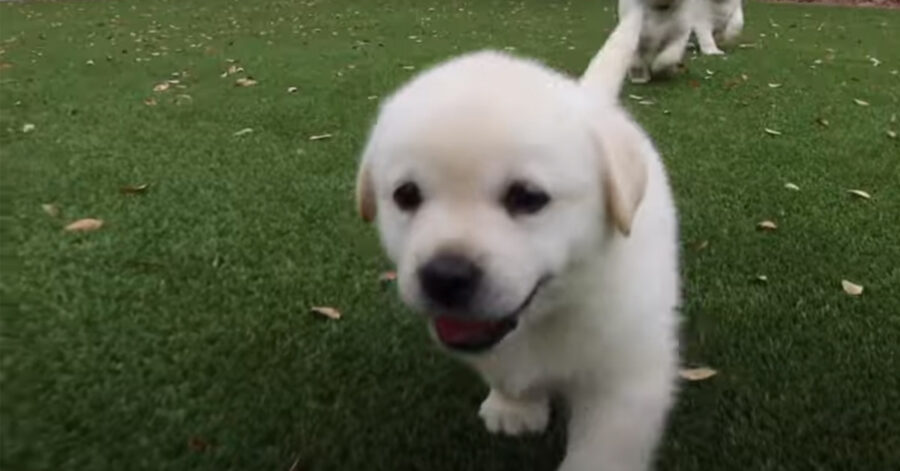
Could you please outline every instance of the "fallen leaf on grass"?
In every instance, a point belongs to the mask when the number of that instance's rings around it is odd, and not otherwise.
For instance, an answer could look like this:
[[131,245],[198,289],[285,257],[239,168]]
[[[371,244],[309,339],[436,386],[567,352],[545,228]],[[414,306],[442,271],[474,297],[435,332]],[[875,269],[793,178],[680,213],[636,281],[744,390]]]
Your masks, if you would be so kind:
[[86,61],[86,65],[93,65],[95,64],[93,60],[90,59]]
[[342,316],[341,312],[336,309],[332,307],[322,306],[315,306],[311,308],[312,312],[328,318],[334,320],[339,320]]
[[642,100],[645,98],[642,96],[633,94],[629,94],[628,97],[634,100]]
[[697,88],[700,86],[700,82],[692,79],[688,83],[691,88]]
[[326,133],[323,134],[310,136],[309,139],[311,141],[315,141],[329,139],[332,137],[332,134]]
[[887,136],[892,139],[897,139],[897,135],[898,136],[896,132],[892,130],[887,130],[886,133]]
[[783,85],[780,83],[768,83],[768,87],[771,88],[779,88]]
[[101,219],[85,218],[73,222],[65,226],[64,230],[70,232],[85,232],[94,231],[100,229],[104,223]]
[[857,104],[857,105],[865,107],[870,106],[870,103],[866,101],[856,98],[854,98],[853,102]]
[[768,282],[768,277],[765,275],[758,275],[755,277],[755,281],[759,283],[763,283],[763,284]]
[[881,63],[882,62],[878,59],[874,57],[870,56],[868,56],[869,61],[871,62],[873,66],[878,67]]
[[235,136],[240,136],[254,132],[252,128],[244,128],[232,134]]
[[154,86],[153,89],[154,92],[162,92],[167,90],[170,88],[171,84],[167,82],[161,82]]
[[51,203],[41,205],[42,210],[48,215],[54,218],[60,216],[60,209],[58,205]]
[[655,103],[655,101],[651,100],[642,100],[638,102],[641,105],[647,106],[654,105]]
[[799,191],[800,189],[800,187],[793,183],[788,182],[783,186],[787,189],[794,191]]
[[764,131],[768,134],[774,136],[781,136],[782,134],[781,132],[770,128],[764,128]]
[[25,123],[22,127],[22,132],[24,133],[28,133],[34,131],[36,127],[34,124],[30,123]]
[[851,190],[847,190],[847,192],[853,195],[863,199],[870,199],[871,195],[868,193],[862,190],[856,189],[849,189]]
[[199,437],[190,437],[188,440],[188,446],[192,451],[199,452],[203,452],[207,450],[210,446],[208,442],[203,439]]
[[247,87],[253,86],[259,83],[255,80],[249,77],[243,77],[236,80],[235,83],[236,86]]
[[176,96],[174,101],[176,105],[180,105],[193,102],[193,99],[191,95],[185,94],[180,94]]
[[821,117],[818,117],[816,121],[818,124],[824,127],[828,127],[830,126],[830,122],[826,119]]
[[229,66],[227,70],[227,74],[230,75],[242,72],[245,70],[243,68],[235,64],[233,64]]
[[388,282],[393,281],[397,279],[397,273],[394,271],[385,271],[379,275],[379,281],[384,282]]
[[709,241],[707,240],[702,240],[695,244],[694,249],[694,250],[699,252],[700,251],[705,250],[709,245]]
[[717,375],[717,371],[708,367],[700,367],[696,368],[684,368],[679,371],[679,375],[681,378],[692,382],[705,380]]
[[157,105],[157,101],[154,98],[150,97],[149,98],[145,98],[143,101],[144,104],[148,106],[155,106]]
[[864,290],[863,286],[854,283],[847,280],[842,280],[841,283],[843,289],[846,294],[853,296],[858,296],[862,294]]
[[774,231],[778,228],[777,227],[776,223],[770,220],[766,220],[762,221],[757,224],[757,228],[764,231]]
[[145,193],[149,187],[149,183],[143,183],[145,184],[133,185],[125,185],[120,188],[120,193],[128,195],[133,195]]
[[290,93],[296,93],[298,90],[298,88],[293,86],[292,87],[288,87],[287,92]]

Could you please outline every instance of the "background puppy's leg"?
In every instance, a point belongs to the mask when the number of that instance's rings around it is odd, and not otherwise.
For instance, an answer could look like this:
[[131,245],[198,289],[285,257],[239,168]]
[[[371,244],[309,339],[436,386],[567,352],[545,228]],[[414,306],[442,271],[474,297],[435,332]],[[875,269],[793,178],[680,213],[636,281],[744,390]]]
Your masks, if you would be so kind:
[[670,72],[681,62],[689,40],[691,31],[688,27],[684,29],[686,30],[682,32],[665,47],[656,57],[650,67],[652,73],[656,74],[662,72]]
[[549,399],[543,396],[522,398],[513,398],[496,389],[492,388],[488,396],[483,402],[479,411],[479,415],[483,420],[488,431],[492,433],[504,433],[510,435],[518,435],[524,433],[533,432],[537,433],[541,432],[547,427],[549,419]]
[[569,423],[567,455],[558,471],[647,471],[653,462],[655,449],[664,426],[666,414],[672,402],[672,387],[669,381],[662,379],[653,379],[649,381],[635,381],[619,384],[609,383],[614,389],[600,393],[583,391],[570,398],[571,414]]
[[739,4],[729,19],[722,35],[724,43],[729,43],[735,40],[739,36],[743,29],[744,21],[742,5]]
[[694,26],[694,31],[696,35],[701,51],[704,55],[724,55],[724,52],[718,48],[712,34],[712,26],[709,21],[700,20],[696,22]]
[[651,78],[650,70],[640,54],[635,54],[628,70],[628,78],[633,83],[640,84],[649,82]]

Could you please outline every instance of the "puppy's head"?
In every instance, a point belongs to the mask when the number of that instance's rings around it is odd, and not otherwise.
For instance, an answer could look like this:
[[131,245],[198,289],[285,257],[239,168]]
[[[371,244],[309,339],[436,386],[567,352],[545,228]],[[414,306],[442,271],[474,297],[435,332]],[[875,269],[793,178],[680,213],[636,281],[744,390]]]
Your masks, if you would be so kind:
[[437,337],[446,347],[475,352],[493,346],[516,327],[523,316],[533,318],[545,314],[534,308],[549,284],[617,232],[626,234],[644,190],[644,167],[632,155],[613,156],[617,152],[627,152],[614,131],[595,118],[578,84],[537,64],[494,53],[479,53],[450,61],[415,78],[383,105],[361,160],[357,192],[359,210],[364,220],[376,220],[384,248],[397,265],[400,294],[409,306],[430,316]]

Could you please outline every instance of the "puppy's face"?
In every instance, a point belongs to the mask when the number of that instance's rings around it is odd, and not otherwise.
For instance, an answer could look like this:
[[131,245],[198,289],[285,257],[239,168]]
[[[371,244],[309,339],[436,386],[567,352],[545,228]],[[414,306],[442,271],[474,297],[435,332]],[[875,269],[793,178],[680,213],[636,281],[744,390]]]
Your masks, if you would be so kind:
[[522,317],[541,314],[530,308],[545,286],[596,243],[603,219],[598,150],[582,112],[572,101],[574,84],[548,72],[524,74],[516,62],[491,70],[482,69],[493,64],[489,61],[480,68],[457,64],[454,70],[436,69],[413,81],[384,105],[365,151],[359,179],[359,200],[364,217],[376,213],[383,246],[398,268],[399,289],[405,303],[430,317],[437,337],[446,347],[475,352],[491,347],[516,327]]

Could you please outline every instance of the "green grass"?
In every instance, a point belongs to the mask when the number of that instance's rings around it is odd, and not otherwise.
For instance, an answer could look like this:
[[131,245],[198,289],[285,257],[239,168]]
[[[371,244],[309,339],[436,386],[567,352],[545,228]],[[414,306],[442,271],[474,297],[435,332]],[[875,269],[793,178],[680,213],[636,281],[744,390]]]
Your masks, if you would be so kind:
[[[423,67],[466,50],[510,46],[573,74],[581,71],[607,34],[613,18],[600,2],[496,1],[129,1],[0,4],[0,181],[2,185],[2,468],[7,470],[234,469],[303,470],[551,470],[562,454],[561,432],[523,440],[489,437],[474,414],[485,390],[474,374],[432,348],[421,325],[376,278],[387,265],[372,229],[356,219],[351,198],[356,158],[381,97]],[[685,360],[721,370],[713,380],[685,385],[659,457],[661,470],[879,470],[900,464],[900,141],[887,138],[892,113],[900,113],[900,12],[750,4],[744,41],[758,47],[732,50],[728,57],[692,59],[685,74],[666,83],[626,89],[657,102],[649,107],[624,99],[656,141],[669,166],[681,214],[686,298],[684,309]],[[64,234],[64,223],[83,217],[102,217],[107,223],[98,233]],[[260,84],[236,89],[231,78],[218,77],[235,58]],[[344,319],[332,323],[308,314],[310,305],[333,305],[344,311]],[[151,88],[175,71],[185,88],[155,94]],[[866,286],[863,297],[847,297],[839,286],[844,277]],[[144,195],[122,196],[121,185],[151,183]],[[775,234],[753,230],[763,218],[778,221]],[[44,215],[41,203],[58,203],[62,217]],[[873,194],[867,202],[846,194],[857,187]],[[782,188],[789,180],[802,188],[797,193]],[[333,138],[309,142],[308,136],[324,133]]]

